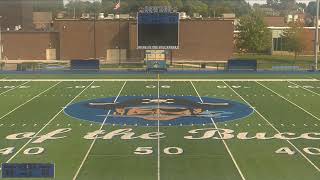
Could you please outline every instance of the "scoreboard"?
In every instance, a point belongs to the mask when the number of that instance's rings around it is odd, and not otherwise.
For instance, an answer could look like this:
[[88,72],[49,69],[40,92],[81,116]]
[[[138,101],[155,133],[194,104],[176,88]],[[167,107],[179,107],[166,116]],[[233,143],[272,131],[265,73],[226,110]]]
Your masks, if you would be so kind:
[[46,163],[3,163],[1,166],[2,174],[2,178],[25,178],[23,179],[32,178],[54,178],[55,173],[55,169],[54,164]]
[[137,25],[138,31],[138,49],[179,49],[179,15],[177,12],[163,11],[160,7],[154,8],[154,6],[151,10],[139,11],[137,21],[138,27]]
[[166,51],[164,50],[146,50],[145,55],[145,60],[148,72],[153,71],[167,71],[167,66],[165,57]]

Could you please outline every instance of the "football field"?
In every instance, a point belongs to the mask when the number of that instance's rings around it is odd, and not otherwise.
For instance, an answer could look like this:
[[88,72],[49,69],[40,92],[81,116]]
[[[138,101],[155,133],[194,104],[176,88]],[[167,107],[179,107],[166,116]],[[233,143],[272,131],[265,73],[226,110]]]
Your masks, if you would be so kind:
[[0,163],[54,163],[56,180],[182,180],[320,180],[320,81],[310,77],[277,79],[269,78],[249,79],[245,78],[233,79],[189,79],[159,78],[155,76],[150,78],[88,79],[72,79],[68,78],[48,79],[31,78],[27,79],[2,77],[0,81]]

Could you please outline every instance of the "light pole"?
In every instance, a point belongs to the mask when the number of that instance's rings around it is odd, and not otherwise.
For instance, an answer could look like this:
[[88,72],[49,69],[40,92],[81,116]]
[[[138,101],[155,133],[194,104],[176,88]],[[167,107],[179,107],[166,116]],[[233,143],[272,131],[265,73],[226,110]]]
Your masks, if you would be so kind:
[[316,1],[317,5],[316,19],[315,38],[315,66],[314,68],[316,72],[318,69],[318,61],[319,45],[319,4],[320,0],[318,0]]
[[76,19],[76,0],[72,0],[69,2],[73,2],[73,19]]
[[94,59],[97,59],[96,50],[96,25],[97,11],[97,4],[96,0],[94,0],[94,8],[95,6],[94,11],[94,27],[93,29],[94,33],[93,31],[94,35],[93,33],[94,39]]
[[0,60],[2,60],[2,50],[3,52],[2,43],[2,32],[1,27],[2,29],[1,24],[2,16],[0,16]]

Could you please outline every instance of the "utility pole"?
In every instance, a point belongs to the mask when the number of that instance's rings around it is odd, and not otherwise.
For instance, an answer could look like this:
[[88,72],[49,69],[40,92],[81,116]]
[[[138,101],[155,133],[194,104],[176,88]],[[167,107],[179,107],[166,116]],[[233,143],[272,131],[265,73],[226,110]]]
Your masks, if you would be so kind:
[[319,4],[320,0],[317,0],[317,5],[316,20],[315,36],[315,66],[314,68],[316,72],[318,69],[318,61],[319,45]]

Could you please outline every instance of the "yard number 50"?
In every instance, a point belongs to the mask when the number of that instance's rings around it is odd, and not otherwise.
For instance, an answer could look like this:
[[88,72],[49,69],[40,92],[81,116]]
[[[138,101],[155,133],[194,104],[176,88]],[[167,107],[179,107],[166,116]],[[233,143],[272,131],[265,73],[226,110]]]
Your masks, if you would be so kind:
[[[178,155],[183,153],[183,149],[178,147],[166,147],[168,148],[164,148],[163,151],[165,154],[172,155]],[[141,155],[149,155],[153,153],[153,148],[151,147],[138,147],[134,152],[134,154]]]

